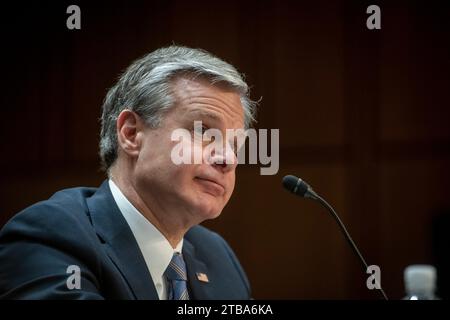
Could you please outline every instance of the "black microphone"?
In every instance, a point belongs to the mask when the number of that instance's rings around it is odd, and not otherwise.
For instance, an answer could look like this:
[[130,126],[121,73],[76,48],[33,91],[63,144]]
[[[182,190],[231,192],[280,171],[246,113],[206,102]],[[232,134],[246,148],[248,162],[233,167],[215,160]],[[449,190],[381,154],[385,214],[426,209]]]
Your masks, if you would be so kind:
[[[365,260],[352,239],[345,226],[331,205],[329,204],[310,187],[306,182],[299,178],[292,175],[287,175],[282,179],[282,183],[284,187],[289,191],[301,197],[314,199],[321,203],[331,214],[333,216],[344,235],[350,246],[361,262],[364,269],[364,273],[367,273],[368,266]],[[384,299],[388,301],[388,298],[381,286],[378,282],[377,285],[382,294]]]

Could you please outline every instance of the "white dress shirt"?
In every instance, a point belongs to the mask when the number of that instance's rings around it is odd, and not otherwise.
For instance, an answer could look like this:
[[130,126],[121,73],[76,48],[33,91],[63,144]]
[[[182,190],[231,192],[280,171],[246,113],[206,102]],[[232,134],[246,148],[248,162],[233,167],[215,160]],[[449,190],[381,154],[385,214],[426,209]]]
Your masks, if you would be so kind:
[[156,289],[160,300],[167,300],[167,286],[165,278],[163,275],[171,260],[175,252],[182,253],[183,238],[174,250],[169,242],[159,230],[136,209],[125,196],[113,181],[109,178],[109,186],[114,199],[126,221],[127,221],[142,253]]

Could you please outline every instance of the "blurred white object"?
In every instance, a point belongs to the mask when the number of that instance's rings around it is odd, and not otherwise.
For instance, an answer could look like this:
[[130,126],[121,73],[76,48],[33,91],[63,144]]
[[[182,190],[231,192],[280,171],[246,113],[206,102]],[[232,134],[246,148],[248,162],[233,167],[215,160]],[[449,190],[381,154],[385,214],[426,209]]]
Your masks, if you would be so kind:
[[403,299],[412,300],[435,300],[439,299],[435,296],[436,284],[436,268],[431,265],[409,265],[404,271],[404,283],[407,296]]

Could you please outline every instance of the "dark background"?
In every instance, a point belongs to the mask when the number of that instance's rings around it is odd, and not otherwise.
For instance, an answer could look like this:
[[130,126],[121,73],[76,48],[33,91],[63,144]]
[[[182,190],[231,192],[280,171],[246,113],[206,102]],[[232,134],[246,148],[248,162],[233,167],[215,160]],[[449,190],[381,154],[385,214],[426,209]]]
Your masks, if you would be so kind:
[[[369,263],[381,266],[381,284],[392,299],[404,296],[403,270],[408,264],[431,263],[440,267],[441,296],[448,297],[445,285],[448,268],[450,188],[450,117],[448,92],[450,87],[450,10],[447,1],[153,1],[142,2],[42,1],[2,7],[0,21],[2,50],[1,137],[0,226],[18,211],[35,202],[47,198],[59,189],[75,186],[98,186],[106,176],[99,170],[97,150],[101,101],[119,74],[133,60],[159,47],[173,43],[206,49],[233,64],[247,76],[254,100],[262,96],[257,128],[280,128],[280,170],[276,176],[261,176],[257,165],[239,166],[235,194],[219,219],[204,224],[223,235],[235,250],[250,278],[255,299],[378,299],[377,293],[366,289],[366,276],[331,217],[316,203],[294,197],[281,188],[281,177],[289,173],[301,176],[334,205]],[[71,3],[81,6],[81,30],[68,30],[66,9]],[[381,6],[381,30],[368,30],[366,9],[371,3]]]

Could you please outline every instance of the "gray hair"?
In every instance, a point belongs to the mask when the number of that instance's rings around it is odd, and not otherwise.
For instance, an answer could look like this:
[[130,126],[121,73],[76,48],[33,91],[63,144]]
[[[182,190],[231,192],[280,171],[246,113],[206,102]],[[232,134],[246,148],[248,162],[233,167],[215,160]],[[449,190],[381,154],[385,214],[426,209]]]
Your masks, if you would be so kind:
[[120,112],[126,109],[136,112],[152,127],[159,127],[164,112],[174,106],[176,102],[172,92],[171,83],[179,75],[190,75],[202,77],[214,84],[224,84],[239,94],[244,113],[244,124],[247,129],[255,121],[256,103],[250,99],[249,88],[242,76],[233,66],[204,50],[177,46],[169,46],[152,52],[133,62],[119,78],[117,82],[108,92],[104,100],[102,108],[100,143],[100,155],[103,168],[107,171],[118,157],[118,147],[116,127],[116,122]]

